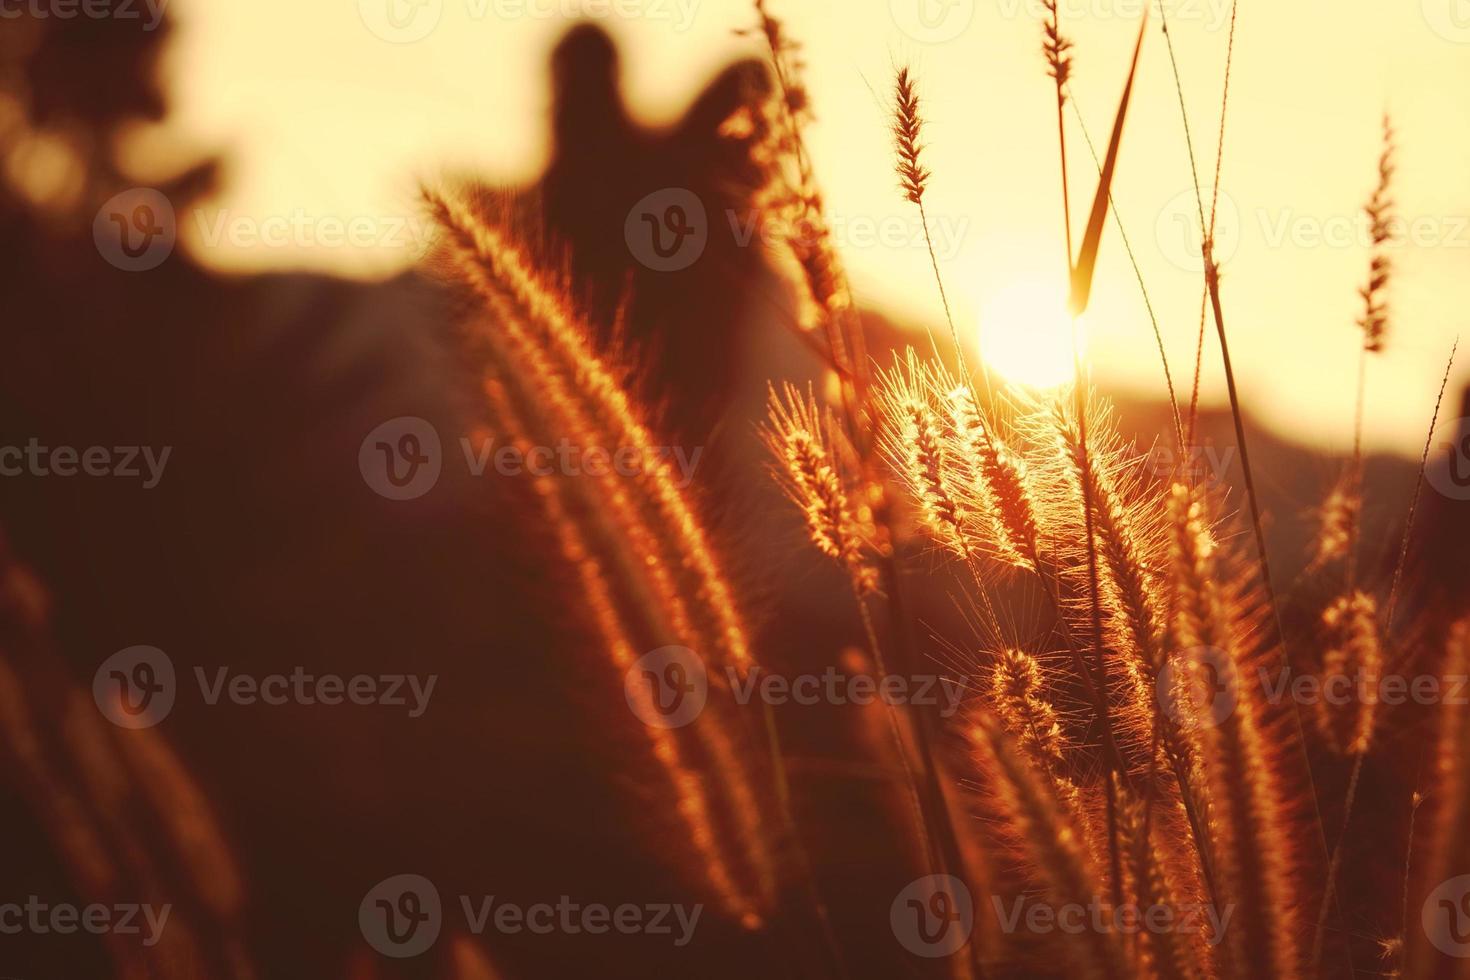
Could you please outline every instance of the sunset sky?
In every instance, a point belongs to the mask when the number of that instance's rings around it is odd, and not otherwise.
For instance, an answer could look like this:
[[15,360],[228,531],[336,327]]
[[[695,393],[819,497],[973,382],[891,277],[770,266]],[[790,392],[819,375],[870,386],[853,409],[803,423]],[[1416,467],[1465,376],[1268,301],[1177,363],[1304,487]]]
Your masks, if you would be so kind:
[[[179,29],[167,65],[174,111],[163,133],[141,134],[137,154],[147,167],[170,144],[223,153],[229,161],[220,195],[181,223],[195,255],[211,267],[255,271],[296,267],[381,278],[412,263],[417,180],[468,165],[513,184],[532,179],[546,160],[546,54],[579,8],[592,12],[623,45],[626,95],[646,123],[672,122],[721,64],[759,49],[733,32],[753,23],[747,0],[424,0],[418,9],[400,0],[172,0]],[[1470,128],[1462,102],[1470,86],[1470,4],[1463,0],[1244,0],[1240,8],[1222,187],[1220,243],[1226,312],[1244,398],[1259,424],[1324,447],[1349,439],[1367,229],[1360,210],[1375,182],[1382,111],[1392,112],[1401,144],[1395,197],[1411,235],[1395,247],[1394,322],[1388,352],[1371,365],[1369,445],[1416,456],[1450,344],[1470,323]],[[940,310],[912,209],[897,192],[885,116],[894,65],[912,62],[926,103],[930,215],[963,331],[1007,355],[1018,372],[1046,365],[1046,308],[1060,307],[1064,274],[1053,90],[1041,59],[1038,0],[773,0],[773,10],[803,43],[818,120],[808,137],[860,300],[906,320],[939,323]],[[1114,193],[1178,377],[1188,378],[1201,297],[1190,168],[1167,51],[1156,18],[1145,45]],[[1142,296],[1114,224],[1108,226],[1088,322],[1090,352],[1099,381],[1149,395],[1162,389],[1161,371]],[[1090,135],[1104,142],[1124,79],[1143,0],[1062,0],[1064,28],[1076,42],[1073,91]],[[1169,0],[1168,7],[1202,179],[1212,182],[1229,19],[1229,0]],[[257,222],[301,214],[309,220],[372,218],[377,238],[356,246],[230,244],[227,218]],[[1068,117],[1075,218],[1079,230],[1095,184],[1095,169],[1074,117]],[[1207,397],[1221,396],[1214,344],[1207,347]],[[1470,377],[1468,351],[1455,379]]]

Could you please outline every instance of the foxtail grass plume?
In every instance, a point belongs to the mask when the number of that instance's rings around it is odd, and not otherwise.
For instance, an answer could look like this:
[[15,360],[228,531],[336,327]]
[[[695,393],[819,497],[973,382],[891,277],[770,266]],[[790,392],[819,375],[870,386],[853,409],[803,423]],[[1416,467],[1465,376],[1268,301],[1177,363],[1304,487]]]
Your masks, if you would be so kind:
[[1315,569],[1347,557],[1352,544],[1361,506],[1361,501],[1355,474],[1350,471],[1337,480],[1321,504],[1315,509],[1318,524],[1311,567]]
[[[1470,822],[1470,771],[1465,763],[1470,756],[1470,710],[1464,703],[1439,705],[1437,724],[1438,731],[1429,778],[1433,791],[1426,803],[1430,819],[1423,835],[1421,866],[1415,870],[1414,901],[1408,906],[1405,977],[1411,980],[1437,980],[1444,977],[1463,978],[1468,972],[1464,958],[1452,964],[1441,947],[1419,926],[1421,910],[1439,886],[1470,871],[1470,835],[1465,834]],[[1470,617],[1460,619],[1450,629],[1442,662],[1443,677],[1465,677],[1470,670]],[[1459,896],[1452,896],[1432,912],[1449,912],[1448,929],[1459,929]],[[1417,811],[1420,801],[1416,795],[1414,806]]]
[[1391,187],[1395,169],[1395,136],[1391,120],[1386,114],[1383,120],[1383,146],[1379,161],[1377,186],[1365,208],[1370,224],[1372,254],[1368,281],[1360,290],[1364,311],[1358,322],[1364,334],[1364,349],[1373,354],[1383,351],[1390,322],[1390,311],[1386,295],[1393,271],[1392,261],[1385,249],[1391,237],[1394,217]]
[[1098,450],[1110,441],[1104,437],[1106,414],[1095,410],[1088,413],[1093,426],[1091,445],[1084,444],[1076,413],[1070,411],[1064,398],[1053,401],[1052,415],[1058,447],[1076,508],[1091,507],[1094,534],[1101,563],[1100,597],[1113,648],[1122,652],[1125,680],[1135,721],[1144,727],[1145,737],[1151,736],[1153,715],[1157,709],[1153,692],[1157,678],[1164,665],[1164,596],[1151,570],[1158,565],[1158,556],[1146,553],[1147,541],[1137,528],[1132,512],[1103,466],[1108,453]]
[[761,434],[775,462],[777,477],[789,497],[802,511],[811,540],[820,552],[842,564],[860,596],[876,591],[879,583],[865,532],[849,493],[847,472],[837,443],[841,438],[831,414],[820,409],[810,391],[804,395],[788,384],[779,394],[773,386],[770,391],[769,419]]
[[[568,565],[577,572],[607,656],[622,675],[635,651],[678,644],[742,672],[754,664],[748,637],[730,583],[691,498],[667,466],[646,450],[659,444],[644,419],[644,411],[623,386],[620,372],[591,347],[591,330],[524,248],[510,221],[470,202],[426,189],[424,197],[443,232],[443,257],[450,274],[483,302],[484,316],[471,322],[471,337],[488,349],[493,377],[485,389],[495,414],[534,445],[550,445],[559,437],[587,446],[629,446],[639,450],[648,464],[636,479],[609,472],[569,484],[568,495],[543,493],[539,497]],[[702,789],[704,777],[685,763],[682,744],[654,736],[651,751],[673,783],[692,846],[702,855],[703,872],[724,912],[750,929],[760,926],[772,901],[777,875],[765,817],[740,742],[711,715],[690,727],[716,774],[738,848],[715,828],[713,797]]]
[[1061,32],[1058,4],[1056,0],[1042,0],[1046,16],[1043,28],[1043,52],[1047,62],[1049,75],[1056,81],[1060,99],[1065,97],[1062,93],[1070,79],[1072,66],[1071,50],[1074,44]]
[[[1159,814],[1151,809],[1147,800],[1134,797],[1114,774],[1126,874],[1133,903],[1140,909],[1177,909],[1184,904],[1178,894],[1165,857],[1170,849],[1159,830]],[[1143,929],[1135,952],[1139,975],[1164,980],[1191,980],[1211,974],[1207,962],[1202,964],[1199,939],[1170,929]]]
[[[1322,612],[1323,640],[1322,684],[1324,692],[1335,692],[1333,697],[1324,697],[1317,706],[1318,727],[1328,745],[1336,752],[1346,755],[1360,755],[1368,750],[1374,734],[1378,705],[1377,697],[1384,668],[1384,656],[1378,626],[1378,605],[1374,598],[1360,589],[1339,597]],[[1338,694],[1347,694],[1346,703],[1342,703]]]
[[920,164],[922,118],[919,107],[919,98],[908,68],[899,69],[895,84],[895,115],[892,128],[897,158],[896,170],[907,200],[915,204],[921,204],[930,172]]
[[1025,460],[990,422],[970,386],[956,381],[942,367],[922,365],[911,349],[903,360],[881,374],[877,402],[880,425],[880,447],[893,472],[916,505],[921,529],[948,552],[968,560],[982,555],[1035,571],[1041,567],[1038,520]]
[[998,654],[990,676],[989,695],[993,710],[1015,742],[1054,780],[1057,774],[1067,772],[1064,750],[1067,740],[1054,707],[1044,696],[1044,672],[1036,658],[1020,650],[1006,648]]
[[[1220,902],[1233,903],[1235,915],[1224,941],[1232,975],[1299,976],[1303,968],[1302,931],[1299,917],[1305,902],[1295,889],[1288,862],[1293,850],[1293,830],[1280,808],[1289,797],[1272,754],[1278,735],[1268,736],[1251,650],[1257,628],[1249,619],[1255,601],[1234,582],[1234,575],[1213,533],[1203,492],[1181,484],[1173,487],[1169,502],[1172,532],[1171,582],[1174,593],[1170,640],[1176,664],[1200,700],[1193,705],[1200,714],[1193,729],[1199,768],[1206,793],[1212,856]],[[1223,706],[1219,717],[1204,712]]]
[[941,375],[939,384],[946,389],[945,400],[949,410],[949,420],[955,443],[955,454],[967,468],[967,490],[990,516],[997,556],[1002,561],[1036,571],[1041,568],[1038,523],[1025,461],[986,419],[972,389],[966,384],[953,384]]
[[[978,767],[990,792],[990,797],[1006,832],[1038,881],[1046,902],[1056,909],[1067,907],[1086,908],[1095,906],[1106,893],[1105,884],[1073,822],[1047,782],[1040,778],[1023,753],[1019,753],[994,718],[980,717],[968,731]],[[1138,975],[1118,936],[1113,930],[1086,928],[1079,930],[1060,930],[1056,937],[1070,968],[1078,976],[1103,980],[1124,980]]]

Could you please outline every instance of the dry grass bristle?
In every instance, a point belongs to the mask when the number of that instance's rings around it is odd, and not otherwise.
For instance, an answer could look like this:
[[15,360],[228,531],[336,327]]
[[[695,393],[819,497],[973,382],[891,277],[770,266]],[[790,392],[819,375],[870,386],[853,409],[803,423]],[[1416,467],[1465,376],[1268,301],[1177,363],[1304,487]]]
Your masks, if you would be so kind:
[[835,445],[841,438],[832,415],[819,408],[810,390],[805,395],[788,383],[779,394],[773,386],[770,391],[768,421],[761,434],[774,459],[779,482],[802,513],[812,542],[820,552],[842,563],[860,594],[869,594],[878,588],[878,574],[871,562],[871,551],[849,495],[842,454]]
[[[1119,824],[1130,894],[1135,905],[1144,910],[1160,908],[1175,910],[1182,904],[1165,857],[1169,850],[1159,831],[1159,822],[1146,800],[1133,797],[1119,780],[1115,782],[1115,790],[1118,800]],[[1190,937],[1170,929],[1146,929],[1141,932],[1137,953],[1140,975],[1163,980],[1192,980],[1208,973],[1199,969],[1201,937]]]
[[[1437,724],[1438,730],[1429,783],[1435,789],[1426,797],[1414,797],[1415,810],[1424,801],[1429,812],[1429,827],[1424,835],[1423,858],[1416,870],[1413,888],[1416,893],[1405,925],[1409,929],[1404,975],[1414,980],[1465,976],[1466,970],[1457,971],[1417,924],[1421,921],[1419,912],[1435,888],[1470,870],[1470,836],[1465,829],[1470,823],[1470,772],[1465,761],[1470,755],[1470,711],[1460,698],[1459,702],[1439,705]],[[1450,626],[1440,673],[1446,678],[1463,678],[1470,673],[1470,616]],[[1450,928],[1457,928],[1459,920],[1450,918]]]
[[[1145,689],[1145,710],[1151,710],[1153,682],[1164,665],[1164,596],[1154,568],[1160,563],[1134,516],[1140,512],[1141,490],[1134,486],[1135,500],[1129,501],[1105,467],[1108,453],[1108,413],[1096,409],[1088,413],[1092,426],[1088,446],[1084,446],[1075,414],[1068,408],[1068,399],[1056,399],[1051,414],[1058,448],[1076,508],[1090,500],[1101,568],[1101,597],[1113,647],[1124,653],[1125,666],[1135,685]],[[1160,504],[1156,496],[1150,500],[1157,512]],[[1092,465],[1087,465],[1086,454],[1093,454]]]
[[[968,733],[979,770],[987,780],[993,802],[1006,829],[1037,878],[1045,899],[1055,909],[1093,907],[1107,894],[1102,879],[1075,822],[1045,779],[1041,779],[1025,753],[1017,752],[996,719],[981,716],[970,726]],[[1117,980],[1138,976],[1117,934],[1107,929],[1086,928],[1079,930],[1060,930],[1055,937],[1071,967],[1081,977]]]
[[945,398],[956,443],[956,454],[968,468],[969,479],[964,486],[990,516],[997,559],[1036,571],[1041,567],[1037,518],[1024,457],[1012,449],[994,424],[987,421],[971,387],[966,384],[949,384],[947,378],[942,378],[946,393]]
[[989,690],[993,710],[1011,736],[1045,771],[1054,774],[1065,770],[1065,749],[1067,740],[1054,707],[1044,696],[1044,671],[1034,656],[1015,649],[1005,649],[998,654],[992,669]]
[[[560,438],[578,445],[637,448],[646,464],[635,477],[610,471],[559,489],[554,482],[540,481],[537,498],[557,536],[567,566],[575,570],[605,654],[624,672],[633,665],[637,652],[675,643],[740,671],[753,666],[748,637],[729,582],[686,489],[649,448],[658,445],[640,406],[624,387],[625,372],[591,346],[592,331],[529,252],[508,217],[474,201],[426,189],[424,197],[443,232],[442,254],[450,275],[479,298],[484,310],[468,322],[470,337],[488,353],[486,399],[509,432],[529,445],[550,445]],[[739,847],[727,844],[715,821],[717,795],[706,790],[704,776],[688,763],[678,739],[654,737],[649,748],[674,785],[679,811],[713,893],[729,917],[751,929],[763,922],[775,887],[775,861],[748,762],[731,733],[712,716],[691,729],[717,778],[724,804],[719,817],[732,828]]]
[[897,157],[896,170],[907,200],[916,204],[921,203],[930,172],[920,164],[921,143],[920,136],[923,122],[916,87],[906,66],[897,72],[895,87],[895,109],[892,129]]
[[1367,751],[1373,738],[1378,706],[1378,693],[1385,660],[1378,624],[1378,605],[1374,598],[1360,589],[1335,599],[1322,613],[1324,654],[1322,664],[1323,691],[1332,694],[1320,700],[1316,714],[1318,727],[1329,747],[1343,755],[1357,755]]
[[877,400],[881,451],[918,508],[921,528],[949,552],[968,559],[982,554],[1003,563],[1038,571],[1041,567],[1038,518],[1025,460],[982,409],[971,386],[955,381],[942,367],[921,365],[911,349],[903,360],[881,375]]
[[1310,568],[1315,569],[1346,558],[1351,547],[1361,508],[1361,500],[1356,479],[1351,469],[1337,480],[1316,511],[1318,528],[1313,544],[1313,552]]
[[469,202],[426,188],[423,199],[444,234],[443,246],[450,269],[484,304],[499,332],[488,340],[500,356],[516,358],[516,369],[504,375],[535,390],[529,401],[544,404],[556,421],[559,435],[580,444],[634,448],[646,462],[636,479],[620,479],[615,473],[602,478],[618,507],[621,532],[647,541],[649,567],[663,570],[671,583],[670,600],[690,607],[688,626],[679,628],[692,648],[721,657],[743,671],[753,663],[748,635],[731,585],[689,494],[667,460],[654,450],[660,443],[645,418],[645,409],[626,391],[621,371],[592,347],[593,332],[549,276],[531,258],[510,225]]
[[1225,941],[1231,971],[1244,976],[1255,970],[1282,977],[1299,976],[1304,961],[1298,917],[1305,903],[1296,893],[1288,862],[1294,832],[1281,807],[1290,796],[1277,766],[1282,733],[1267,734],[1263,698],[1255,669],[1267,652],[1256,641],[1259,600],[1240,584],[1233,556],[1223,553],[1213,533],[1204,492],[1178,483],[1171,492],[1173,614],[1170,621],[1170,652],[1182,686],[1181,706],[1190,715],[1198,767],[1207,798],[1209,835],[1220,902],[1234,903],[1235,915]]
[[905,362],[882,375],[879,399],[880,449],[915,503],[921,528],[947,551],[961,558],[972,558],[977,544],[973,514],[959,496],[964,477],[958,468],[965,462],[956,453],[944,419],[935,405],[935,391],[927,373],[910,350]]
[[1391,120],[1386,114],[1383,120],[1383,145],[1378,168],[1378,182],[1365,210],[1369,219],[1372,252],[1368,281],[1359,289],[1365,310],[1357,323],[1364,333],[1364,349],[1372,354],[1383,351],[1390,322],[1390,311],[1386,295],[1392,276],[1393,264],[1385,249],[1392,235],[1394,218],[1391,186],[1395,168],[1395,135]]
[[1060,97],[1071,76],[1072,64],[1071,51],[1073,43],[1061,32],[1057,0],[1043,0],[1046,17],[1043,27],[1043,52],[1047,62],[1050,76],[1055,79]]

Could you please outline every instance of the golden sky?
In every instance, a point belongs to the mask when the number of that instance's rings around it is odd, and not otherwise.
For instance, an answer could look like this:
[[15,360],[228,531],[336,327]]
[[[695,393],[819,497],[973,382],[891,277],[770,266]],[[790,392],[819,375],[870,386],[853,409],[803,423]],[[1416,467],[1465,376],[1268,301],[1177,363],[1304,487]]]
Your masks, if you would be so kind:
[[[530,179],[545,162],[546,54],[579,9],[604,24],[623,46],[626,95],[647,123],[673,120],[723,61],[758,50],[733,32],[753,22],[747,0],[416,0],[171,0],[179,28],[169,62],[174,116],[146,146],[183,142],[229,156],[224,188],[198,215],[181,216],[184,237],[202,262],[231,271],[304,268],[380,277],[409,265],[421,227],[414,203],[418,179],[467,165],[512,183]],[[1395,246],[1394,322],[1388,351],[1369,370],[1369,446],[1417,455],[1450,343],[1470,322],[1470,127],[1463,105],[1470,83],[1470,0],[1241,0],[1225,147],[1219,232],[1226,312],[1241,390],[1258,423],[1307,442],[1341,446],[1350,436],[1361,285],[1369,258],[1361,207],[1375,184],[1382,112],[1392,112],[1400,144],[1395,198],[1407,232]],[[926,105],[930,217],[961,329],[1026,369],[1046,362],[1046,307],[1060,307],[1064,276],[1054,95],[1039,52],[1040,0],[773,0],[773,10],[803,42],[818,119],[808,138],[860,300],[902,317],[939,324],[941,313],[912,209],[897,193],[885,116],[894,65],[913,63]],[[1149,30],[1113,192],[1179,378],[1187,384],[1201,303],[1193,191],[1176,90],[1162,33]],[[1161,368],[1138,283],[1113,224],[1108,227],[1087,322],[1090,355],[1100,382],[1149,394],[1161,390]],[[1061,0],[1065,30],[1076,41],[1073,93],[1089,133],[1101,141],[1112,121],[1144,0]],[[1212,183],[1230,10],[1228,0],[1167,0],[1202,181]],[[1089,206],[1096,172],[1074,115],[1068,118],[1075,223]],[[1207,399],[1222,396],[1214,344],[1207,348]],[[351,245],[318,231],[359,219]],[[237,231],[275,227],[265,244]]]

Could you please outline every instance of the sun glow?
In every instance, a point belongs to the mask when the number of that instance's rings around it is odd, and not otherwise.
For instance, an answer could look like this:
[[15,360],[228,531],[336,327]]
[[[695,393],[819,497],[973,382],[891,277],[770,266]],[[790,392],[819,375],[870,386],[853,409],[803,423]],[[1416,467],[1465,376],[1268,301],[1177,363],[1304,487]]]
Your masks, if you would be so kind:
[[[984,298],[980,304],[979,348],[981,357],[993,369],[1015,383],[1035,388],[1052,388],[1070,381],[1074,375],[1073,346],[1073,321],[1067,309],[1066,295],[1056,286],[1037,281],[1021,281],[1008,285],[997,294]],[[1086,351],[1087,328],[1085,315],[1077,321],[1077,338],[1084,356]]]

